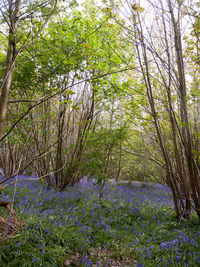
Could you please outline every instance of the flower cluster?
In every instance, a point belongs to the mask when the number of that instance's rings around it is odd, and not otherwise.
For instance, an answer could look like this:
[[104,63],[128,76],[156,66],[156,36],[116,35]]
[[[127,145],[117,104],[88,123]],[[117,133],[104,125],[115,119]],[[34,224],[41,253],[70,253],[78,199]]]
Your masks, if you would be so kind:
[[[22,267],[22,262],[29,262],[31,266],[60,266],[66,257],[79,266],[114,266],[112,261],[117,262],[123,266],[146,266],[152,266],[152,262],[157,266],[200,266],[199,250],[200,246],[200,230],[197,218],[194,216],[190,222],[180,222],[174,218],[173,203],[171,194],[168,188],[163,186],[139,186],[115,185],[107,184],[104,189],[103,206],[98,202],[98,191],[96,187],[85,179],[77,185],[69,188],[64,192],[56,192],[52,189],[48,189],[45,183],[28,181],[18,184],[14,206],[20,217],[26,222],[26,226],[22,234],[13,241],[8,241],[4,254],[5,266],[9,266],[9,261],[16,261],[16,254]],[[2,197],[12,200],[12,192],[9,191]],[[97,255],[91,250],[95,248],[99,251]]]

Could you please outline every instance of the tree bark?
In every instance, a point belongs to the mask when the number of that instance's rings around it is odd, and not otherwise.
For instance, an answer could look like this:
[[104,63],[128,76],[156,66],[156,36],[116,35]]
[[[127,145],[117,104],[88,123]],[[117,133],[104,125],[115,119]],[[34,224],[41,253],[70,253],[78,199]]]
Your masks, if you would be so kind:
[[[4,76],[3,81],[1,88],[0,103],[0,137],[1,137],[6,116],[8,107],[9,93],[11,85],[14,70],[17,53],[16,46],[16,40],[15,40],[18,27],[19,16],[20,12],[21,4],[21,0],[16,0],[15,3],[11,0],[9,2],[9,13],[10,23],[9,38],[7,54],[6,59],[6,63]],[[13,10],[13,6],[15,6],[14,11]]]
[[[169,0],[168,3],[170,13],[174,32],[174,40],[176,55],[177,64],[178,72],[178,89],[180,96],[180,101],[181,105],[180,107],[181,117],[183,142],[188,170],[189,179],[186,190],[186,205],[189,209],[191,206],[191,201],[190,196],[187,189],[191,186],[195,207],[196,212],[200,219],[200,190],[198,181],[200,177],[199,178],[198,170],[196,170],[197,167],[195,163],[195,159],[192,150],[193,150],[191,130],[189,124],[187,104],[186,94],[187,94],[186,88],[185,73],[184,65],[183,60],[182,47],[180,27],[180,18],[176,22],[174,15],[171,0]],[[181,4],[179,4],[179,12],[181,12]]]

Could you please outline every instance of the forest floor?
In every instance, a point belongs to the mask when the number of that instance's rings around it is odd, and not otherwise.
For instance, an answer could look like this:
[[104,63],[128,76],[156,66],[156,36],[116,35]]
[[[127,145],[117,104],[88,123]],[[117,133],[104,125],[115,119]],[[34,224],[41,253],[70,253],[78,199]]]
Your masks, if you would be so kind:
[[[0,266],[40,266],[44,267],[57,266],[136,266],[200,266],[200,225],[198,219],[194,214],[190,221],[179,221],[175,218],[171,193],[167,187],[158,185],[154,186],[141,184],[140,186],[125,184],[117,185],[109,184],[105,186],[103,201],[103,208],[98,202],[98,189],[85,179],[78,185],[69,188],[64,192],[55,192],[47,188],[44,182],[26,181],[18,184],[14,203],[14,207],[21,221],[25,223],[21,230],[11,238],[0,241]],[[2,196],[3,200],[11,201],[14,188],[8,186]]]

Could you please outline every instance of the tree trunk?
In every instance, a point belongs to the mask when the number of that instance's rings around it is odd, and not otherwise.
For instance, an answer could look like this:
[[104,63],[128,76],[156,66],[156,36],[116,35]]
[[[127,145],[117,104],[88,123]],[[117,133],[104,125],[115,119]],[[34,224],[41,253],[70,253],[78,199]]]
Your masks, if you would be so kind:
[[[180,109],[181,113],[182,133],[183,143],[186,160],[188,168],[189,181],[187,185],[186,192],[186,206],[191,210],[191,199],[189,193],[188,195],[188,190],[191,184],[192,193],[194,201],[195,207],[196,212],[200,219],[200,190],[198,181],[200,178],[198,172],[200,170],[196,170],[197,166],[196,167],[194,156],[192,152],[193,147],[192,142],[192,136],[189,124],[187,105],[186,92],[186,88],[185,73],[183,60],[182,47],[180,27],[180,22],[179,17],[176,22],[174,15],[171,0],[169,0],[168,3],[169,8],[173,26],[174,34],[174,40],[176,55],[177,64],[178,72],[178,89],[180,96],[180,102],[181,104]],[[181,12],[181,4],[179,4],[179,12]]]
[[[16,0],[14,4],[12,0],[10,0],[9,3],[9,13],[10,23],[9,38],[7,54],[6,59],[6,63],[4,76],[1,88],[0,103],[0,137],[1,137],[4,125],[4,120],[5,122],[8,107],[9,93],[11,85],[14,70],[17,53],[16,48],[16,41],[15,39],[17,31],[20,11],[21,5],[21,0]],[[14,12],[13,10],[13,6],[15,6]]]

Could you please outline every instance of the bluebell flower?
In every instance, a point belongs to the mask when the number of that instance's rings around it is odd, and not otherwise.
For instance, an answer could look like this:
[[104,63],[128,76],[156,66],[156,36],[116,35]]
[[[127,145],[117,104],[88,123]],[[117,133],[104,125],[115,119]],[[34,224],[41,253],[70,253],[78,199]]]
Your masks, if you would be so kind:
[[34,257],[33,256],[32,263],[33,263],[37,261],[38,261],[38,259]]
[[175,262],[178,263],[180,260],[180,256],[176,256],[175,258]]

